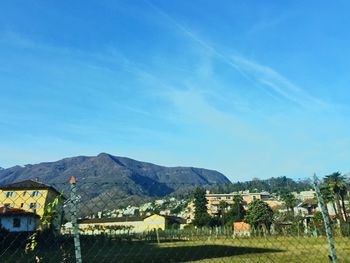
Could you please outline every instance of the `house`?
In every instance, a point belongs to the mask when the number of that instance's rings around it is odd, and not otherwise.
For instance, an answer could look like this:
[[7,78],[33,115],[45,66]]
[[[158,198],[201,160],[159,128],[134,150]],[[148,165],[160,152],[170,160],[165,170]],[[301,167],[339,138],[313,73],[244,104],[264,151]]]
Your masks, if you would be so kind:
[[[78,220],[78,226],[80,230],[84,233],[89,234],[99,234],[106,231],[113,231],[113,230],[117,233],[129,232],[132,233],[140,233],[150,231],[157,229],[162,230],[174,228],[183,228],[186,223],[186,220],[178,217],[161,215],[154,214],[154,215],[143,217],[131,217],[109,218],[105,218],[83,219]],[[62,232],[65,233],[70,233],[72,225],[68,222]]]
[[283,204],[281,201],[277,200],[265,200],[264,202],[268,204],[272,209],[276,209],[282,206]]
[[1,206],[3,207],[0,207],[0,227],[1,227],[11,232],[30,232],[35,231],[38,225],[40,218],[37,214],[30,212],[25,211],[22,209],[14,208],[5,206]]
[[307,191],[302,191],[298,193],[299,192],[292,192],[292,193],[296,199],[303,201],[309,200],[310,199],[314,199],[316,195],[316,192],[313,190],[311,189]]
[[296,207],[301,207],[305,209],[304,215],[310,215],[315,213],[318,206],[317,201],[314,199],[306,199]]
[[[0,206],[4,206],[10,208],[14,208],[23,210],[23,211],[35,214],[41,217],[43,216],[45,211],[45,207],[51,202],[58,196],[61,195],[55,188],[49,185],[39,182],[32,180],[28,180],[5,185],[0,185]],[[56,208],[60,216],[56,217],[54,225],[59,226],[62,218],[63,205],[61,201]]]

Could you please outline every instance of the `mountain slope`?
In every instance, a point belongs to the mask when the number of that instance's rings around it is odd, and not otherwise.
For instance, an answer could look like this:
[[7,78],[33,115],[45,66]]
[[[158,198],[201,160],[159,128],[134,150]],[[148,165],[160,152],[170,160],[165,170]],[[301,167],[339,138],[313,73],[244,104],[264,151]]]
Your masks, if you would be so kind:
[[[35,179],[45,183],[53,184],[59,187],[60,184],[67,184],[70,176],[75,176],[80,187],[88,191],[87,195],[91,198],[112,192],[126,197],[131,195],[144,196],[162,196],[194,186],[223,184],[231,182],[224,175],[216,171],[198,168],[186,167],[166,167],[122,157],[113,156],[105,153],[102,153],[97,156],[90,157],[82,156],[67,158],[54,162],[48,162],[31,165],[21,166],[16,166],[6,169],[0,171],[0,184],[5,184],[30,179]],[[95,186],[87,189],[90,184]]]

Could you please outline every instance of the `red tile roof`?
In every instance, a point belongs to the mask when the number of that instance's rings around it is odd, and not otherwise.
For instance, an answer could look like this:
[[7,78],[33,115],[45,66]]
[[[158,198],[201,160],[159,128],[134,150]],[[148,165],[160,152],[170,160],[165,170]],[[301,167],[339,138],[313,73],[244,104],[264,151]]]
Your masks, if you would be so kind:
[[0,216],[7,215],[5,216],[12,215],[33,215],[39,217],[38,215],[32,212],[29,212],[21,209],[9,207],[7,206],[4,206],[0,207]]
[[248,224],[244,222],[234,222],[234,231],[242,232],[249,231],[250,227],[249,224]]

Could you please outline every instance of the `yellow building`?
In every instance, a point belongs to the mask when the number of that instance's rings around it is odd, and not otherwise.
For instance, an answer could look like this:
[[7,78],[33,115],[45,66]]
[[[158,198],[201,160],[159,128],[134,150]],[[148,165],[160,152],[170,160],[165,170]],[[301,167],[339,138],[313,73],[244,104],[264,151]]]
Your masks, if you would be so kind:
[[[42,217],[44,213],[46,205],[54,200],[60,193],[56,189],[49,185],[44,184],[36,181],[30,180],[25,181],[4,185],[0,185],[0,207],[4,206],[21,209],[25,211],[32,212]],[[60,207],[57,209],[61,209]]]
[[[178,217],[171,216],[167,216],[155,214],[150,216],[144,217],[131,217],[109,218],[80,219],[78,222],[79,229],[86,234],[99,234],[102,232],[114,230],[117,232],[122,232],[127,231],[135,233],[138,233],[150,231],[157,229],[159,230],[163,230],[175,227],[176,228],[182,228],[186,224],[186,220]],[[68,222],[65,229],[61,229],[66,233],[69,233],[71,225]]]

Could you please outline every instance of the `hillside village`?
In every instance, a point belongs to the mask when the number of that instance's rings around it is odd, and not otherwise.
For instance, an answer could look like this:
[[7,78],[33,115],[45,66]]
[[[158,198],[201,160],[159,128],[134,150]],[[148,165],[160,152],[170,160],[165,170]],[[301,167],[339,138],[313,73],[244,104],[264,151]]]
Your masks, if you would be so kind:
[[[196,201],[193,196],[191,198],[181,199],[174,197],[166,197],[142,204],[138,206],[129,206],[113,209],[105,209],[78,219],[79,227],[92,230],[98,226],[110,227],[121,226],[131,232],[139,231],[150,231],[155,228],[165,230],[171,226],[179,229],[192,226],[196,218]],[[231,227],[234,231],[234,223],[240,221],[244,224],[246,211],[250,209],[250,205],[256,201],[262,201],[273,211],[276,223],[283,214],[296,216],[306,225],[312,221],[319,209],[317,204],[314,190],[310,189],[306,191],[292,192],[285,195],[279,195],[275,193],[242,191],[230,193],[214,193],[209,190],[204,191],[206,211],[209,217],[221,223],[211,223],[211,226],[223,224],[225,215],[233,210],[238,201],[241,207],[243,215],[237,219],[225,221],[225,225],[231,221]],[[61,194],[52,186],[31,180],[0,186],[0,211],[1,227],[11,232],[30,232],[38,230],[40,219],[44,217],[46,207]],[[69,203],[69,197],[62,197],[56,207],[58,213],[52,223],[57,230],[61,229],[62,233],[69,233],[73,226],[68,216],[63,214],[64,209]],[[327,209],[330,217],[337,218],[337,213],[334,202],[327,202]],[[285,219],[279,224],[292,224],[290,216]],[[348,207],[347,199],[343,204]],[[158,223],[161,219],[164,223]],[[157,224],[152,223],[157,220]],[[286,199],[286,195],[290,200]]]
[[[167,215],[171,215],[180,217],[186,219],[190,222],[194,217],[194,204],[191,198],[185,200],[174,197],[169,197],[171,198],[157,199],[152,202],[148,202],[138,206],[129,206],[122,208],[111,210],[103,210],[86,218],[103,218],[108,217],[113,218],[120,217],[137,216],[141,215],[142,216],[154,214]],[[248,190],[245,191],[235,192],[228,194],[215,194],[207,190],[206,192],[206,196],[208,203],[208,214],[213,215],[218,214],[220,201],[223,201],[229,205],[234,203],[233,199],[236,196],[242,196],[244,201],[244,208],[247,209],[248,204],[255,200],[261,200],[267,203],[271,207],[280,209],[280,211],[284,211],[284,204],[280,197],[266,192],[252,193]],[[312,200],[315,198],[315,194],[314,190],[309,190],[299,192],[301,193],[293,192],[292,193],[299,202],[294,209],[298,212],[304,214],[308,212],[302,209],[303,202]]]
[[[67,258],[67,247],[79,246],[80,240],[85,246],[103,248],[108,244],[106,253],[110,253],[122,244],[129,248],[130,244],[137,245],[145,244],[149,246],[167,244],[173,246],[182,242],[184,247],[188,247],[188,241],[199,242],[204,240],[212,242],[249,242],[257,242],[264,247],[266,242],[261,243],[261,237],[269,238],[276,237],[276,242],[282,238],[298,244],[305,238],[312,238],[312,240],[324,240],[326,219],[329,221],[336,236],[346,238],[350,235],[348,183],[341,183],[345,177],[338,173],[334,173],[323,180],[319,187],[326,206],[322,212],[318,204],[314,189],[293,192],[241,191],[226,193],[212,187],[201,187],[193,188],[187,198],[179,196],[164,196],[144,203],[112,208],[114,198],[109,196],[97,203],[93,203],[95,199],[90,199],[90,207],[96,206],[98,210],[87,215],[78,210],[86,208],[81,196],[80,188],[76,188],[77,181],[72,176],[70,182],[70,189],[64,194],[53,186],[33,179],[0,186],[0,251],[11,257],[6,251],[15,251],[19,253],[39,253],[42,248],[49,249],[58,253],[58,258]],[[337,185],[342,192],[334,192],[335,179],[339,180]],[[274,246],[282,246],[279,242]],[[84,253],[90,251],[85,248]],[[226,250],[220,252],[226,254]]]

